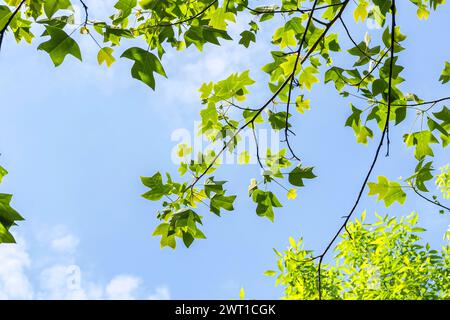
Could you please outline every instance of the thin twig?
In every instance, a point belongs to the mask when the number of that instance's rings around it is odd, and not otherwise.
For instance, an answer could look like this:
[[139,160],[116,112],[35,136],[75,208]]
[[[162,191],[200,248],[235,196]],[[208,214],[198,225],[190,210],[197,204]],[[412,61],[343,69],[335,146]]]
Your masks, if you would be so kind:
[[299,157],[295,153],[290,144],[289,139],[289,118],[290,106],[293,84],[294,86],[295,75],[297,68],[298,63],[300,59],[302,49],[304,44],[306,40],[306,36],[308,32],[318,1],[319,0],[315,0],[310,14],[298,49],[296,58],[293,69],[293,75],[290,82],[287,102],[286,107],[285,129],[284,131],[285,137],[285,141],[291,154],[297,161],[301,161]]
[[[247,127],[254,122],[257,118],[272,102],[289,83],[294,75],[293,71],[280,86],[266,102],[255,113],[252,118],[248,120],[245,124],[240,127],[226,144],[224,145],[204,171],[197,177],[195,179],[189,186],[184,189],[185,191],[195,186],[208,172],[214,165],[223,152],[227,149],[231,142]],[[343,13],[346,7],[350,0],[345,0],[336,16],[334,17],[305,55],[300,62],[301,65],[306,61],[315,50],[327,33],[337,20]]]
[[351,34],[347,26],[342,18],[343,17],[340,17],[340,21],[343,26],[345,31],[347,35],[351,41],[360,52],[365,56],[371,60],[375,62],[377,62],[376,59],[375,59],[368,55],[367,54],[356,42],[351,35]]
[[426,197],[417,190],[415,186],[412,185],[411,188],[416,194],[425,200],[448,211],[450,211],[450,208],[441,204],[440,202],[436,201],[434,201]]

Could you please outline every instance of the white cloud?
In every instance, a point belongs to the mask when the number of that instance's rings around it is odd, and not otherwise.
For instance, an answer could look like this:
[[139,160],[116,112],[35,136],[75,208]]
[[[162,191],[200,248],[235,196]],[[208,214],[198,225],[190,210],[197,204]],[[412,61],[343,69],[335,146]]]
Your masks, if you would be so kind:
[[[20,236],[16,236],[18,243],[13,245],[5,244],[0,245],[0,299],[61,299],[65,300],[74,299],[78,300],[91,299],[115,299],[119,300],[132,299],[170,299],[170,292],[167,286],[156,287],[154,294],[144,286],[141,278],[134,275],[124,274],[115,276],[106,284],[101,283],[93,277],[84,277],[81,266],[67,262],[75,262],[75,252],[79,242],[78,238],[69,232],[63,227],[50,228],[47,236],[38,235],[38,242],[41,241],[44,247],[53,249],[32,259],[33,252],[29,252],[24,239]],[[51,255],[52,259],[47,260],[47,255]]]
[[155,293],[149,296],[148,299],[151,300],[169,300],[171,297],[169,288],[166,286],[160,286],[156,288]]
[[13,244],[3,244],[0,249],[0,299],[29,299],[33,298],[33,290],[28,278],[25,274],[25,270],[30,266],[31,262],[24,240],[20,238],[18,240],[20,244],[15,245]]
[[51,243],[51,247],[56,251],[64,253],[67,252],[74,252],[76,249],[79,243],[79,239],[72,234],[66,234],[52,240]]
[[76,273],[76,267],[72,268],[69,266],[59,265],[55,265],[43,270],[40,275],[40,283],[38,297],[40,299],[87,299],[87,296],[85,292],[81,287],[80,283],[81,279]]
[[121,275],[117,276],[110,281],[106,288],[106,294],[109,299],[118,300],[130,300],[135,299],[136,293],[140,286],[142,281],[138,278],[134,276],[128,275]]

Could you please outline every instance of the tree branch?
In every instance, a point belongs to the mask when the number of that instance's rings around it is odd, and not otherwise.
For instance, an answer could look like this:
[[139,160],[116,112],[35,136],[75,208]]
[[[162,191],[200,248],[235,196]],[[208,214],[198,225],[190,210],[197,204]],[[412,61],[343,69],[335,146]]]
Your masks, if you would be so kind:
[[432,200],[426,197],[418,191],[414,185],[411,185],[411,189],[420,197],[428,202],[429,202],[448,211],[450,211],[450,208],[441,204],[441,203],[435,200],[435,201]]
[[292,90],[295,78],[295,75],[300,57],[303,46],[306,40],[306,36],[308,32],[318,1],[319,0],[315,0],[304,31],[299,47],[297,51],[297,54],[292,73],[294,74],[291,78],[289,87],[288,98],[286,106],[285,131],[284,129],[285,139],[286,143],[292,155],[296,160],[301,161],[299,157],[295,153],[290,144],[289,139],[289,115]]
[[88,11],[88,7],[83,0],[79,0],[83,7],[85,14],[85,20],[83,24],[84,27],[86,27],[88,23],[89,15]]
[[367,55],[365,51],[361,49],[361,48],[356,42],[351,35],[351,34],[344,21],[342,18],[343,17],[340,17],[340,21],[343,26],[346,33],[349,38],[355,47],[365,56],[371,60],[375,62],[377,62],[377,60],[372,58],[371,56]]
[[345,216],[345,220],[326,247],[322,254],[317,257],[319,257],[318,268],[318,284],[319,300],[322,300],[322,293],[321,270],[324,258],[329,251],[330,250],[342,231],[347,228],[348,223],[356,209],[362,197],[362,196],[372,172],[378,160],[383,143],[386,137],[388,137],[389,126],[392,96],[392,83],[393,73],[394,49],[395,32],[396,20],[396,9],[395,0],[393,0],[391,7],[392,18],[391,37],[392,44],[390,50],[390,54],[391,62],[390,60],[389,83],[387,113],[386,122],[376,151],[368,172],[365,177],[355,202],[352,208],[347,216]]
[[314,9],[306,9],[298,8],[294,9],[278,10],[257,10],[257,9],[246,6],[246,9],[256,14],[262,14],[269,13],[273,14],[286,13],[293,13],[297,12],[304,13],[311,12],[317,10],[325,9],[336,6],[340,6],[349,1],[342,1],[344,2],[327,5],[317,7],[313,10]]
[[160,27],[169,27],[183,24],[187,22],[189,22],[201,16],[209,9],[219,1],[217,0],[213,0],[213,1],[200,11],[192,16],[191,16],[187,18],[170,23],[159,23],[155,25],[152,25],[136,29],[138,30],[145,29],[143,30],[148,29]]
[[[270,104],[280,93],[291,81],[294,76],[294,72],[291,73],[285,80],[271,97],[255,112],[254,116],[238,129],[235,133],[230,139],[222,148],[213,159],[207,167],[190,185],[184,189],[187,190],[194,187],[208,172],[214,165],[223,152],[227,149],[231,142],[242,132],[245,128],[254,123],[257,118]],[[305,56],[301,59],[300,64],[303,64],[310,56],[312,54],[331,28],[343,13],[346,7],[350,0],[346,0],[340,4],[342,4],[340,9],[336,16],[330,22],[316,41],[309,49]]]
[[21,7],[25,4],[26,0],[22,0],[11,15],[4,26],[0,31],[0,52],[1,50],[2,44],[4,36],[8,28],[13,20],[20,11]]

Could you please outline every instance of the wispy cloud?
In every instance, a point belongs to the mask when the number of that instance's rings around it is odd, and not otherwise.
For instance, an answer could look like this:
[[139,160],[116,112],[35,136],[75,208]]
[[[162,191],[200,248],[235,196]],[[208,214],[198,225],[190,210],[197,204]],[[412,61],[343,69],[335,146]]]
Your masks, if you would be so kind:
[[[143,279],[135,275],[127,274],[120,274],[114,277],[106,283],[102,283],[95,279],[95,275],[88,278],[83,275],[81,266],[76,264],[75,253],[80,240],[65,228],[60,226],[50,229],[46,236],[37,235],[38,239],[51,250],[42,255],[34,256],[27,246],[26,240],[21,235],[16,236],[18,244],[1,244],[0,250],[0,299],[74,299],[78,300],[89,299],[116,299],[120,300],[131,299],[170,299],[170,292],[167,286],[157,286],[154,291],[148,289],[144,284]],[[43,263],[48,255],[52,256],[51,263]]]
[[119,275],[112,279],[109,283],[106,288],[106,294],[109,299],[130,300],[135,299],[137,292],[141,285],[142,280],[140,278],[130,275]]
[[3,245],[0,248],[0,299],[29,299],[33,298],[33,291],[32,286],[26,274],[26,269],[30,268],[31,262],[30,257],[26,249],[26,245],[24,239],[16,236],[19,244],[15,245]]

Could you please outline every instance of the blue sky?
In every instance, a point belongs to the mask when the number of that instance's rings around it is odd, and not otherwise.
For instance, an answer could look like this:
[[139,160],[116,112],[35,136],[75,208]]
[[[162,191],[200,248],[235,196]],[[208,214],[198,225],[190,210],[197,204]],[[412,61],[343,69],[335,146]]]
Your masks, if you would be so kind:
[[[226,165],[214,175],[230,181],[228,188],[239,195],[234,211],[218,218],[201,208],[207,240],[195,242],[189,250],[181,246],[175,251],[159,248],[159,239],[150,236],[157,223],[155,216],[160,205],[139,197],[146,190],[138,178],[161,170],[176,173],[177,167],[171,161],[171,153],[176,143],[170,140],[172,132],[182,127],[192,131],[201,106],[197,90],[203,82],[222,79],[232,72],[250,69],[252,77],[260,81],[252,90],[248,103],[258,105],[270,96],[260,67],[270,61],[270,40],[271,28],[269,24],[258,37],[258,43],[249,50],[229,42],[220,47],[207,46],[202,54],[192,49],[181,52],[169,51],[163,60],[169,79],[158,78],[156,93],[130,77],[130,61],[120,60],[110,69],[96,65],[96,47],[88,37],[77,36],[83,51],[83,63],[69,57],[61,67],[55,69],[47,55],[36,50],[36,45],[16,45],[9,36],[0,55],[0,76],[2,124],[0,128],[0,163],[11,172],[1,187],[1,192],[14,193],[14,207],[27,218],[15,231],[19,244],[0,248],[0,274],[0,298],[197,298],[222,299],[238,298],[239,287],[244,287],[248,298],[279,298],[283,290],[274,286],[274,279],[263,276],[265,270],[274,268],[275,258],[272,248],[285,249],[289,236],[303,237],[308,248],[322,250],[353,203],[374,152],[375,140],[366,146],[356,144],[353,133],[344,123],[349,114],[348,100],[340,98],[331,86],[317,85],[309,95],[312,110],[295,117],[294,126],[297,135],[292,141],[306,164],[315,166],[319,177],[300,190],[296,201],[284,201],[284,207],[276,212],[275,224],[256,216],[254,205],[246,195],[250,179],[259,176],[258,166]],[[449,87],[436,82],[445,60],[449,60],[450,45],[442,33],[449,28],[450,6],[444,6],[425,21],[418,21],[411,5],[402,1],[399,5],[398,23],[408,38],[399,62],[404,66],[404,91],[416,93],[427,100],[448,95]],[[373,198],[364,197],[357,212],[367,209],[369,217],[375,212],[402,215],[418,210],[421,223],[429,231],[423,236],[437,249],[443,245],[443,235],[450,223],[450,217],[437,214],[437,210],[409,193],[406,206],[394,205],[387,210]],[[391,157],[380,159],[372,179],[381,174],[393,179],[410,174],[416,164],[411,151],[402,146],[402,134],[412,121],[412,116],[405,125],[391,128]],[[80,273],[81,285],[76,288],[67,288],[66,279]],[[435,164],[443,165],[449,162],[448,152],[438,151]],[[375,36],[376,31],[360,24],[355,37],[361,40],[367,30]],[[94,4],[93,11],[102,16],[106,2]],[[245,21],[232,26],[233,33],[239,32]],[[336,60],[345,65],[351,61],[345,55]],[[348,48],[348,40],[342,35],[341,40]],[[346,21],[353,24],[351,15],[347,14]]]

